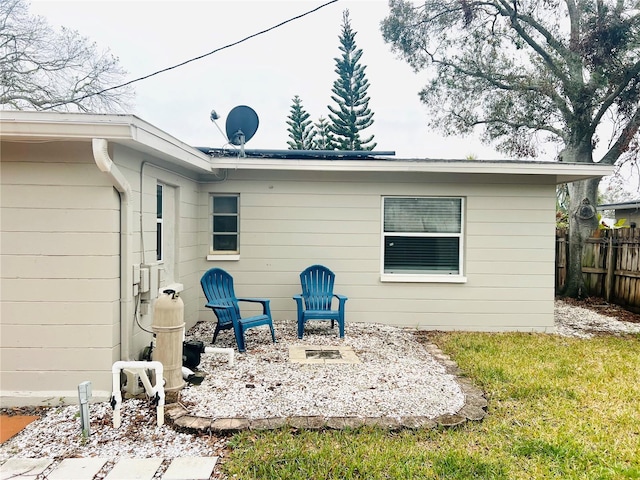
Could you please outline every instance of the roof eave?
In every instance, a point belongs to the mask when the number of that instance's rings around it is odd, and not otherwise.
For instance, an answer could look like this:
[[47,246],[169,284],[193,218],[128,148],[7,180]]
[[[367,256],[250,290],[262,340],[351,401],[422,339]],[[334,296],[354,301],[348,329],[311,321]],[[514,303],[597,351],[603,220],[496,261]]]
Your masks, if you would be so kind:
[[215,171],[209,156],[133,115],[101,115],[43,112],[2,111],[0,115],[0,136],[2,140],[18,142],[90,141],[94,138],[103,138],[110,142],[123,145],[163,159],[201,173],[211,173]]
[[406,160],[396,159],[341,160],[301,159],[242,158],[215,158],[211,159],[214,167],[221,169],[254,170],[315,171],[372,172],[410,172],[476,174],[529,175],[555,177],[555,183],[559,184],[606,176],[613,173],[613,167],[608,165],[569,163],[512,161],[445,160],[415,159]]
[[604,204],[598,205],[598,209],[607,210],[614,210],[612,209],[621,210],[636,210],[640,209],[640,200],[636,201],[633,201],[617,203],[608,204]]

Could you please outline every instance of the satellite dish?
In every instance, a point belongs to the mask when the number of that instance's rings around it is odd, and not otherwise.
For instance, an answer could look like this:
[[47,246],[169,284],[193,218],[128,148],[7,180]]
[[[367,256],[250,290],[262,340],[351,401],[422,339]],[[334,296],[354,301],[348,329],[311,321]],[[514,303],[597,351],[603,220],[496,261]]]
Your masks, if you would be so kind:
[[234,145],[243,145],[251,139],[257,130],[259,122],[256,112],[251,108],[245,105],[241,105],[233,108],[228,115],[226,121],[226,132],[229,142]]

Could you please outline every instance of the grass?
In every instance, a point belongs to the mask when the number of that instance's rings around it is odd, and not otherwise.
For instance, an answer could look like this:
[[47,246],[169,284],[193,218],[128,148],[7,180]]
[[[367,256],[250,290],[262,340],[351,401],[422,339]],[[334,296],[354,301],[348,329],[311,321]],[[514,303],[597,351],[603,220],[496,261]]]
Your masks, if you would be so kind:
[[428,338],[450,355],[486,394],[489,402],[488,415],[483,422],[469,422],[459,428],[392,432],[371,428],[348,431],[295,431],[288,429],[237,434],[231,440],[232,452],[223,465],[226,474],[244,479],[515,479],[640,479],[640,336],[575,339],[549,335],[516,333],[494,334],[456,332],[430,334]]

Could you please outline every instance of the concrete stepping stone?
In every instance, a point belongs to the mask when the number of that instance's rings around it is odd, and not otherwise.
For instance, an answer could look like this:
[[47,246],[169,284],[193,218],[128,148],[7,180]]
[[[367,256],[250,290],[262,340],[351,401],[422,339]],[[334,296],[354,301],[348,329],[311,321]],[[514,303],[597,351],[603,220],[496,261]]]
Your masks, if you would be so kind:
[[165,473],[162,477],[163,480],[208,480],[210,477],[219,457],[181,457],[173,460]]
[[163,461],[161,458],[126,458],[118,461],[113,468],[105,478],[105,480],[149,480],[153,479],[155,474],[161,465]]
[[43,458],[36,459],[32,458],[10,458],[0,466],[0,480],[17,479],[34,479],[46,469],[53,461],[53,459]]
[[66,458],[47,476],[48,480],[92,480],[108,460],[107,458]]

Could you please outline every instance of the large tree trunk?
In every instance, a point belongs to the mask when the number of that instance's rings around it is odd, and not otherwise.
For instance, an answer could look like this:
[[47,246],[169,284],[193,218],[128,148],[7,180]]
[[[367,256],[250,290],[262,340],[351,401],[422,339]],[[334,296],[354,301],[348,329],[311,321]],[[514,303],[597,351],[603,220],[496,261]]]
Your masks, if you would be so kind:
[[597,203],[597,192],[600,179],[596,178],[568,184],[569,194],[569,207],[568,211],[569,223],[569,244],[567,274],[566,283],[562,295],[572,297],[582,297],[588,294],[585,288],[584,279],[582,272],[582,263],[585,240],[589,238],[598,227],[598,221],[596,209]]

